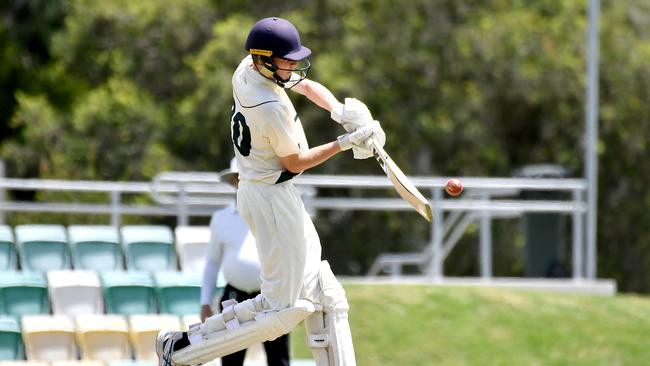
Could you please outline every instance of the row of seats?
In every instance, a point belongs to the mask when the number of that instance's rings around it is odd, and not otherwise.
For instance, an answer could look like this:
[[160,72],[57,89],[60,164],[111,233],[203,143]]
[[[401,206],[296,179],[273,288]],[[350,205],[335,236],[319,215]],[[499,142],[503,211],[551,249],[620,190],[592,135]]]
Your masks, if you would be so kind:
[[[158,313],[180,315],[197,314],[200,306],[201,273],[181,272],[153,272],[115,271],[99,272],[80,270],[63,270],[61,271],[50,271],[45,274],[36,272],[14,272],[10,271],[0,272],[0,314],[18,317],[26,315],[47,314],[51,312],[56,315],[100,314],[104,313],[125,315]],[[215,296],[219,296],[225,284],[221,275],[220,281],[216,286]]]
[[101,271],[125,269],[143,271],[175,270],[192,271],[201,271],[204,265],[205,253],[210,234],[208,226],[180,226],[175,228],[173,233],[169,227],[161,225],[129,225],[118,228],[111,226],[79,225],[64,226],[60,225],[19,225],[14,228],[4,225],[0,229],[0,270],[14,270],[20,268],[25,271],[45,271],[75,268]]
[[84,360],[110,361],[115,360],[156,360],[155,345],[155,337],[160,329],[187,330],[190,325],[199,322],[198,314],[181,317],[167,314],[163,315],[153,314],[124,316],[120,315],[86,314],[76,316],[54,315],[32,315],[22,317],[20,322],[12,317],[0,317],[0,360],[19,360],[23,359],[43,361]]

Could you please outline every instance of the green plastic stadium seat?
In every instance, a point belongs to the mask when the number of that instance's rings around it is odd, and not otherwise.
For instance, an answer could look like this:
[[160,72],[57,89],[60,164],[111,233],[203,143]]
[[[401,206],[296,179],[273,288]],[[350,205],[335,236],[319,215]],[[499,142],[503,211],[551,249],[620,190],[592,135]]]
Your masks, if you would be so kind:
[[154,271],[177,270],[176,257],[172,232],[167,226],[162,226],[154,225],[150,226],[142,225],[123,226],[120,231],[128,270],[145,271],[156,272]]
[[46,280],[43,274],[37,273],[13,272],[0,272],[0,313],[4,315],[15,316],[19,316],[37,314],[45,314],[49,313],[48,289]]
[[12,230],[10,226],[2,225],[0,228],[0,270],[12,270],[16,269],[16,253],[14,245],[14,238]]
[[174,314],[180,316],[191,314],[195,314],[199,311],[200,307],[201,273],[167,272],[158,272],[154,274],[154,281],[160,305],[160,313]]
[[0,317],[0,360],[22,360],[24,356],[23,346],[20,325],[17,319],[13,317]]
[[73,263],[75,269],[83,269],[101,271],[106,271],[123,270],[123,265],[122,253],[120,245],[118,229],[111,226],[73,225],[68,227],[68,234]]
[[70,269],[71,265],[65,228],[61,225],[17,225],[15,229],[16,242],[20,258],[20,264],[23,271],[44,271],[64,269]]
[[125,315],[157,313],[157,304],[153,281],[149,273],[143,272],[134,272],[108,271],[100,274],[104,296],[105,309],[107,314],[116,314]]

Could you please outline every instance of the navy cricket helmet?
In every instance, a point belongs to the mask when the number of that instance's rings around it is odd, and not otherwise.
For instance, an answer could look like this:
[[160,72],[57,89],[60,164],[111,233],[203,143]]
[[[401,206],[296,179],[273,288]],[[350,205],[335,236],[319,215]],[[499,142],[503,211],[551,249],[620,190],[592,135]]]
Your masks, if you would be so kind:
[[[258,68],[261,74],[268,78],[273,80],[282,87],[286,87],[287,83],[291,80],[291,88],[306,77],[311,65],[307,58],[311,54],[311,50],[301,44],[299,33],[295,26],[288,20],[276,17],[268,17],[260,20],[254,25],[248,35],[245,46],[255,60],[259,61],[263,66],[263,68]],[[291,70],[279,68],[273,60],[273,56],[291,61],[299,62],[296,68]],[[278,70],[284,70],[298,73],[299,79],[294,81],[293,78],[287,79],[283,79],[275,72]]]

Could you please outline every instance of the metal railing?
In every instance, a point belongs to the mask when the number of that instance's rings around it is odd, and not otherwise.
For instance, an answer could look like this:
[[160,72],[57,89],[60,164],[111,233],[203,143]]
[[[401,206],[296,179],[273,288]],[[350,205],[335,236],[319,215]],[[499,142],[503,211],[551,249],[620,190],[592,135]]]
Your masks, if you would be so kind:
[[[430,243],[424,251],[417,253],[380,254],[368,274],[375,275],[385,271],[399,276],[403,265],[417,265],[434,278],[443,278],[443,262],[471,223],[479,222],[480,273],[483,278],[492,278],[492,219],[515,217],[527,212],[541,212],[565,214],[572,216],[572,274],[574,279],[584,279],[584,252],[583,243],[585,203],[584,196],[586,185],[583,179],[489,178],[467,177],[462,179],[465,190],[460,198],[448,199],[443,195],[446,178],[413,176],[411,180],[431,202],[434,213],[431,229]],[[177,225],[187,225],[191,216],[211,216],[215,209],[229,204],[234,198],[234,190],[229,186],[219,182],[217,173],[167,172],[159,175],[151,182],[111,182],[0,178],[0,224],[7,212],[43,212],[109,215],[112,225],[119,227],[122,215],[177,216]],[[400,198],[384,197],[318,197],[318,188],[386,189],[393,186],[385,176],[332,175],[315,175],[305,174],[296,178],[296,185],[303,191],[305,204],[309,210],[411,210],[410,206]],[[8,190],[87,192],[106,193],[108,198],[104,204],[78,202],[30,202],[9,200]],[[570,200],[525,200],[518,197],[521,191],[558,191],[569,192]],[[125,204],[122,197],[128,194],[146,194],[152,198],[152,204]]]

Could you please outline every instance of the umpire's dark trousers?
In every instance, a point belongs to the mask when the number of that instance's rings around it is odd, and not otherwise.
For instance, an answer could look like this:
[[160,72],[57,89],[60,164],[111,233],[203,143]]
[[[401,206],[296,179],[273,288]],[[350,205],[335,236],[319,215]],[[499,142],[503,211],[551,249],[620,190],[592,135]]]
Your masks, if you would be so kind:
[[[272,341],[268,341],[263,343],[266,353],[268,362],[268,366],[289,366],[289,336],[286,334]],[[259,294],[259,292],[252,293],[248,293],[237,289],[228,284],[224,289],[224,293],[221,299],[221,302],[231,299],[235,299],[238,303],[253,298]],[[221,361],[222,366],[242,366],[244,363],[246,349],[243,350],[223,357],[222,356]]]

